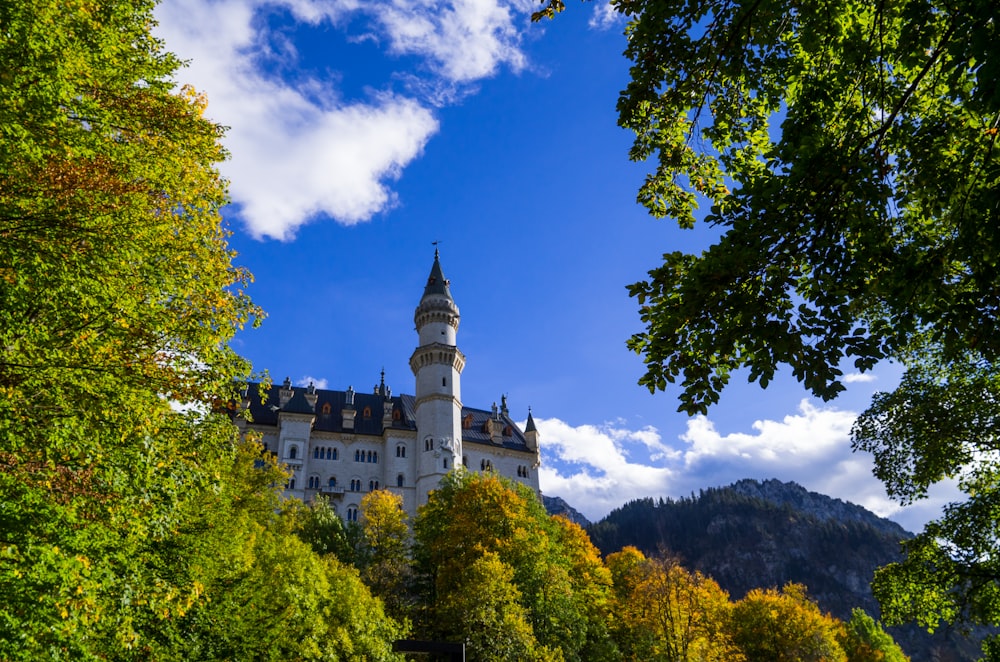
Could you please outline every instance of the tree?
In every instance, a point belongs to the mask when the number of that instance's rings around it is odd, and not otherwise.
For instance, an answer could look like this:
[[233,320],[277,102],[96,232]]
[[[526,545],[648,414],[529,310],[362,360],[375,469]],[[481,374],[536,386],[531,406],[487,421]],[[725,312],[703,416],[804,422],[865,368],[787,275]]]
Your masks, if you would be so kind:
[[733,640],[750,662],[847,662],[847,657],[839,643],[844,624],[828,615],[822,614],[817,605],[807,598],[804,585],[787,584],[782,591],[754,589],[734,605],[731,623]]
[[727,627],[732,607],[727,593],[714,581],[698,572],[690,573],[673,558],[647,558],[633,546],[608,556],[608,565],[615,579],[615,636],[627,660],[654,660],[666,662],[721,661],[736,662],[744,658],[733,642]]
[[855,608],[852,612],[852,616],[844,629],[840,643],[846,654],[848,662],[909,662],[908,658],[887,632],[863,610]]
[[[250,367],[227,346],[235,331],[260,314],[242,291],[250,275],[233,264],[219,210],[227,201],[225,184],[215,166],[225,155],[219,141],[222,129],[204,118],[205,99],[189,89],[176,89],[172,78],[179,62],[151,36],[152,0],[58,1],[0,4],[0,128],[0,505],[0,659],[82,659],[141,657],[154,632],[200,605],[213,572],[211,545],[224,545],[225,539],[198,526],[225,526],[197,509],[218,492],[246,493],[231,484],[232,466],[254,450],[236,435],[226,403],[238,400],[236,385],[246,379]],[[204,565],[182,563],[174,554],[179,547],[195,552]]]
[[[893,2],[766,0],[616,0],[613,6],[630,20],[626,29],[631,80],[618,101],[619,124],[636,132],[630,158],[654,164],[638,195],[651,214],[694,227],[699,204],[710,208],[700,221],[720,230],[718,241],[700,255],[669,251],[644,281],[629,286],[646,329],[627,341],[648,367],[640,382],[652,391],[680,382],[680,411],[704,414],[737,370],[765,387],[783,365],[818,398],[833,399],[841,390],[844,369],[866,371],[885,358],[903,363],[907,373],[895,392],[878,396],[853,430],[855,448],[874,453],[879,476],[902,502],[923,496],[929,484],[954,477],[969,496],[908,546],[907,560],[880,576],[881,597],[887,622],[913,617],[927,624],[953,619],[1000,624],[1000,604],[992,598],[999,574],[988,560],[998,555],[992,512],[998,507],[995,403],[999,401],[1000,223],[1000,42],[993,4],[982,0],[898,0]],[[562,10],[562,0],[550,0],[536,18]],[[921,598],[903,609],[903,595]]]
[[393,615],[398,618],[404,617],[410,602],[407,588],[411,575],[411,566],[409,558],[409,546],[410,534],[406,513],[403,509],[402,497],[385,490],[376,490],[365,495],[361,502],[361,525],[363,530],[366,552],[362,569],[362,578],[375,595],[383,600]]
[[[619,123],[637,134],[630,156],[637,161],[656,160],[638,196],[653,215],[673,217],[684,227],[694,226],[699,202],[712,205],[703,221],[721,230],[720,239],[700,256],[670,252],[647,280],[630,286],[647,328],[628,343],[643,356],[648,370],[640,382],[655,391],[681,378],[681,410],[704,413],[737,368],[747,368],[750,380],[766,385],[782,363],[817,396],[828,400],[842,390],[841,367],[847,361],[864,371],[885,357],[899,358],[917,334],[924,332],[947,353],[972,348],[987,361],[997,358],[1000,336],[993,328],[1000,305],[1000,271],[995,260],[1000,244],[1000,176],[995,147],[1000,130],[1000,57],[992,4],[981,0],[809,3],[786,0],[617,0],[613,6],[631,20],[626,30],[631,79],[619,101]],[[561,8],[560,0],[551,0],[548,14]]]
[[[600,616],[604,612],[601,600],[607,589],[606,574],[592,564],[598,554],[580,530],[548,516],[536,494],[525,486],[491,474],[476,474],[460,469],[447,475],[419,512],[414,525],[414,560],[420,607],[415,618],[418,634],[431,638],[457,632],[467,639],[477,625],[464,618],[451,623],[441,616],[448,605],[474,598],[464,593],[473,590],[466,578],[472,567],[486,558],[494,558],[512,573],[512,583],[534,641],[533,654],[544,657],[551,655],[567,660],[614,660],[615,651]],[[509,599],[508,593],[490,597],[503,603]],[[448,612],[458,618],[463,612],[456,609]],[[492,583],[482,585],[484,592]]]
[[469,659],[485,662],[513,662],[534,659],[537,644],[524,607],[520,603],[520,594],[513,581],[514,573],[511,567],[500,560],[498,554],[487,552],[473,561],[458,577],[454,588],[443,597],[436,611],[441,622],[440,635],[443,639],[467,642]]

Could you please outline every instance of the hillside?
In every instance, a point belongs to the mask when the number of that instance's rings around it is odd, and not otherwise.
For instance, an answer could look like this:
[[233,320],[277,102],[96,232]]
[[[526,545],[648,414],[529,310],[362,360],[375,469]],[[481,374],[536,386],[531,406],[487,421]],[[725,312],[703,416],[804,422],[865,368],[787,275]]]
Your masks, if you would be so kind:
[[[911,535],[897,524],[879,517],[861,507],[806,490],[793,482],[743,480],[729,487],[702,490],[699,494],[676,500],[644,499],[627,503],[587,529],[593,542],[606,555],[630,544],[651,555],[660,551],[679,557],[683,565],[711,576],[737,600],[755,587],[779,587],[788,582],[802,582],[823,609],[842,619],[849,618],[852,607],[860,607],[877,617],[878,607],[869,586],[876,568],[901,559],[900,542]],[[914,661],[975,661],[980,656],[979,641],[970,641],[953,632],[940,632],[932,637],[913,626],[889,630]]]

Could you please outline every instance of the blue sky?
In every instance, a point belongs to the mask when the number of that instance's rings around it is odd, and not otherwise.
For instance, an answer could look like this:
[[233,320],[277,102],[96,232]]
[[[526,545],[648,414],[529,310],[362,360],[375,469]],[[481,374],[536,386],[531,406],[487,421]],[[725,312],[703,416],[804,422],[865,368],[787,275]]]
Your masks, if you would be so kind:
[[462,316],[457,343],[468,359],[461,386],[464,404],[485,409],[507,393],[512,415],[523,421],[530,405],[542,436],[541,487],[546,494],[561,496],[593,520],[635,497],[681,496],[744,478],[795,480],[809,489],[861,504],[916,531],[957,493],[949,486],[905,510],[890,502],[872,473],[870,457],[850,453],[849,426],[875,390],[892,388],[899,372],[891,364],[852,379],[846,394],[831,404],[814,400],[786,374],[764,391],[737,377],[707,418],[679,415],[675,392],[652,394],[637,385],[643,362],[625,348],[625,340],[642,327],[625,285],[643,278],[667,250],[701,251],[716,236],[711,227],[682,231],[669,221],[654,221],[634,200],[647,168],[627,161],[630,135],[616,126],[616,98],[628,80],[621,24],[599,3],[572,4],[555,22],[529,23],[536,3],[526,0],[277,0],[164,0],[157,11],[158,33],[189,65],[177,79],[209,95],[209,116],[229,128],[225,143],[232,157],[223,166],[234,202],[226,211],[238,260],[256,275],[251,295],[269,314],[262,327],[239,334],[235,348],[275,378],[335,388],[371,389],[383,367],[394,393],[413,393],[408,361],[416,342],[412,318],[439,240],[442,264]]

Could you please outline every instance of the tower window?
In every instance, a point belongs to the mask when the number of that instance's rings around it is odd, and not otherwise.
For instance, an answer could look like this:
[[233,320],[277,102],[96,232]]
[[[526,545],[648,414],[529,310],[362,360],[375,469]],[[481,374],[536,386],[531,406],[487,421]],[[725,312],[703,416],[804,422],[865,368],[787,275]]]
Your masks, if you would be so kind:
[[443,377],[442,380],[442,385],[443,387],[447,386],[446,378]]
[[402,458],[406,458],[406,446],[399,444],[396,448],[396,457]]
[[403,474],[398,474],[397,477],[397,487],[403,487],[404,483],[404,478]]
[[449,459],[445,458],[443,460],[443,468],[447,470],[448,468],[448,460]]
[[289,449],[288,455],[289,459],[296,459],[297,457],[297,446],[292,445]]

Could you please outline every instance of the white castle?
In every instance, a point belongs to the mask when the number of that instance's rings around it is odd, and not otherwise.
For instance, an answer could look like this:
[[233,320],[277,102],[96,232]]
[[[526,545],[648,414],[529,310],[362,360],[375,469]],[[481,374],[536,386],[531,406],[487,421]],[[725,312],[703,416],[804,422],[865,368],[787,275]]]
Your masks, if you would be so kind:
[[251,388],[242,405],[250,408],[252,423],[238,423],[244,429],[260,432],[265,450],[274,454],[290,473],[284,494],[308,501],[320,495],[327,497],[337,512],[347,521],[357,521],[360,500],[366,492],[385,488],[400,495],[411,518],[449,471],[460,465],[471,471],[491,471],[539,490],[537,470],[540,463],[537,430],[529,410],[524,432],[510,418],[505,396],[489,410],[464,407],[461,400],[461,376],[466,358],[456,345],[460,316],[435,250],[434,262],[414,318],[419,341],[409,363],[415,378],[415,395],[392,395],[383,378],[371,394],[356,393],[350,386],[344,391],[292,386],[288,378],[280,388],[272,388],[263,404]]

